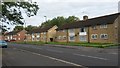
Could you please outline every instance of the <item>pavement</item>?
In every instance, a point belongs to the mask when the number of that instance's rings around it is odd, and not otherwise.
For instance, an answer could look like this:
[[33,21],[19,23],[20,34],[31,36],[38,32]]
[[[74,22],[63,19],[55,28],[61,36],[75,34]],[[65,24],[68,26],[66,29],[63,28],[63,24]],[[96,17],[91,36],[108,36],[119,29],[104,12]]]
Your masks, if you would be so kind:
[[[82,68],[86,67],[90,68],[90,66],[95,66],[95,68],[99,67],[97,66],[118,66],[118,52],[116,52],[116,51],[112,49],[113,50],[113,54],[112,52],[104,52],[106,50],[102,50],[104,51],[102,52],[99,52],[99,49],[95,48],[81,47],[77,48],[79,47],[70,47],[72,46],[68,47],[69,46],[65,47],[61,45],[40,45],[42,46],[36,45],[20,44],[7,44],[9,45],[8,48],[2,50],[3,59],[1,60],[3,60],[2,65],[5,66],[75,66],[84,67]],[[102,68],[104,67],[100,67]],[[98,51],[95,51],[96,50]]]

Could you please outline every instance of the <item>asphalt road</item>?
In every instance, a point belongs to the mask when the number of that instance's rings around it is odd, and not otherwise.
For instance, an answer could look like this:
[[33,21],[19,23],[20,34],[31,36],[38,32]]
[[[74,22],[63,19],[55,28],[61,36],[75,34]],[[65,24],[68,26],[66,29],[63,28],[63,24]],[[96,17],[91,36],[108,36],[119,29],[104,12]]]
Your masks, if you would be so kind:
[[2,62],[3,66],[78,66],[82,67],[86,66],[84,67],[95,66],[118,66],[118,55],[117,53],[113,54],[104,52],[99,53],[101,52],[96,53],[98,52],[92,52],[87,50],[73,49],[68,48],[64,48],[49,46],[40,46],[32,45],[16,44],[9,44],[8,48],[2,49]]

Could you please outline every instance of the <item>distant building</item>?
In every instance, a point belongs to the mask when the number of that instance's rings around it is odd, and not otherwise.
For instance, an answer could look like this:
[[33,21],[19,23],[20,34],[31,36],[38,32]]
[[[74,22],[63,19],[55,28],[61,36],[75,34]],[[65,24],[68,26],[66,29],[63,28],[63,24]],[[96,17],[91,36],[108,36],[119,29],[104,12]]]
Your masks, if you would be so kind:
[[120,43],[120,13],[115,13],[117,14],[113,14],[99,17],[88,19],[88,16],[84,16],[83,19],[83,20],[73,23],[66,24],[62,26],[57,29],[56,37],[56,41],[59,42],[82,42],[97,43]]
[[58,28],[55,24],[55,26],[46,26],[48,27],[34,29],[26,33],[26,31],[25,30],[19,31],[13,31],[6,34],[5,35],[5,40],[9,40],[24,41],[24,40],[29,41],[35,41],[50,42],[54,41],[55,42],[80,42],[97,43],[120,43],[120,13],[114,13],[116,14],[107,15],[99,17],[89,19],[88,16],[83,16],[83,20],[78,21],[73,23],[68,23]]
[[27,38],[26,36],[27,40],[28,41],[37,41],[48,42],[52,41],[50,42],[55,41],[56,31],[57,28],[59,28],[55,25],[56,26],[49,26],[47,27],[34,29],[32,30],[27,33]]
[[24,41],[26,36],[25,37],[26,31],[27,30],[23,30],[19,31],[12,31],[5,34],[5,40],[12,41]]
[[4,40],[4,36],[2,35],[0,35],[0,40]]

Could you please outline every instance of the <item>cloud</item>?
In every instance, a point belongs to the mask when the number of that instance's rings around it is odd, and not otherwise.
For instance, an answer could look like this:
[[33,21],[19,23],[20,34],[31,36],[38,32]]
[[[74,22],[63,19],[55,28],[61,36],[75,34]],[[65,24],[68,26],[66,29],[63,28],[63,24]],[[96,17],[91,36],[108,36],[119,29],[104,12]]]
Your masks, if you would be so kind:
[[[77,15],[82,16],[84,14],[93,15],[93,16],[98,14],[99,16],[101,14],[102,15],[106,13],[108,13],[112,12],[110,13],[117,12],[117,3],[115,2],[99,2],[101,3],[97,2],[83,2],[85,3],[77,2],[49,2],[39,3],[38,1],[40,9],[38,13],[38,16],[43,17],[43,16],[47,16],[49,20],[50,19],[58,16],[66,16],[64,17],[72,15]],[[105,13],[102,13],[103,12]]]
[[100,1],[96,0],[33,0],[31,1],[42,2],[118,2],[120,0],[98,0]]
[[118,0],[102,0],[98,1],[94,0],[90,1],[92,0],[34,0],[32,1],[36,1],[39,6],[40,9],[39,10],[37,15],[33,17],[29,18],[27,17],[25,18],[26,22],[27,25],[31,25],[29,24],[36,26],[40,25],[41,23],[45,21],[44,15],[45,16],[47,16],[47,19],[53,19],[54,17],[61,16],[67,17],[73,15],[79,17],[81,21],[83,15],[88,15],[90,19],[91,18],[99,16],[102,16],[108,14],[116,13],[118,10]]

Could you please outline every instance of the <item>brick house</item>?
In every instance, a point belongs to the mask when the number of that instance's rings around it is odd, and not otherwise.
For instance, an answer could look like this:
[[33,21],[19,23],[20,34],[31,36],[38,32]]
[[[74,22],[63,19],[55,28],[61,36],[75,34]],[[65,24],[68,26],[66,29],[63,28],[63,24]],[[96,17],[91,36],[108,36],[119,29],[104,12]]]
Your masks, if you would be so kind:
[[94,18],[88,19],[88,16],[83,16],[83,20],[78,21],[74,23],[72,23],[66,24],[62,26],[57,29],[56,37],[56,41],[59,42],[82,42],[97,43],[120,43],[120,26],[119,28],[120,22],[117,20],[120,20],[119,17],[120,17],[120,13],[114,13],[116,14],[107,15]]
[[50,26],[43,28],[39,28],[32,30],[27,33],[27,41],[39,41],[46,42],[55,41],[54,38],[55,40],[56,30],[58,28],[55,24],[55,26]]
[[4,40],[4,36],[2,35],[0,35],[0,40]]
[[0,34],[0,40],[4,40],[4,35],[2,34]]
[[26,30],[22,30],[20,31],[12,31],[8,33],[5,34],[5,40],[12,41],[12,40],[17,41],[24,41],[25,39]]

